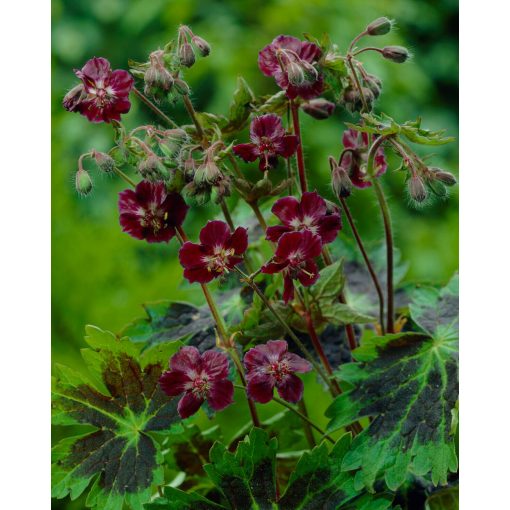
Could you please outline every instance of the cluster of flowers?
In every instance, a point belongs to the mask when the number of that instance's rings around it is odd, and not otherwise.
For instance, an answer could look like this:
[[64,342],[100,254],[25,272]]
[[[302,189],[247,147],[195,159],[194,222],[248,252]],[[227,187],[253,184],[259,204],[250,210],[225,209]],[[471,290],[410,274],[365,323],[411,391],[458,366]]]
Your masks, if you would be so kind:
[[[205,401],[215,411],[220,411],[233,403],[234,386],[229,377],[229,359],[225,354],[215,350],[209,350],[201,354],[196,347],[187,346],[181,348],[169,361],[170,370],[163,373],[160,379],[161,388],[168,395],[172,397],[183,395],[178,404],[178,413],[183,419],[195,414]],[[294,373],[308,373],[312,368],[309,362],[297,355],[289,352],[287,342],[282,340],[274,340],[256,346],[246,352],[243,363],[246,370],[247,392],[248,397],[258,403],[267,403],[272,400],[275,386],[282,399],[292,403],[300,402],[304,392],[303,382]]]

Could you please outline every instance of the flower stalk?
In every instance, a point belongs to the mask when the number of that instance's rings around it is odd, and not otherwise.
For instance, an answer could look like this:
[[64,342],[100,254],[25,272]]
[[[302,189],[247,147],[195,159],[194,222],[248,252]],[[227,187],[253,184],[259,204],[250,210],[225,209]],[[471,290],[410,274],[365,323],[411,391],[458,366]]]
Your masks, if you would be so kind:
[[299,108],[296,103],[292,100],[290,100],[290,107],[293,123],[294,133],[298,138],[298,143],[296,155],[299,179],[301,190],[302,192],[306,192],[308,188],[307,183],[305,165],[304,160],[302,140],[299,117]]
[[174,128],[179,128],[179,126],[169,117],[163,112],[151,101],[141,92],[137,89],[133,87],[133,91],[140,101],[142,102],[168,124]]

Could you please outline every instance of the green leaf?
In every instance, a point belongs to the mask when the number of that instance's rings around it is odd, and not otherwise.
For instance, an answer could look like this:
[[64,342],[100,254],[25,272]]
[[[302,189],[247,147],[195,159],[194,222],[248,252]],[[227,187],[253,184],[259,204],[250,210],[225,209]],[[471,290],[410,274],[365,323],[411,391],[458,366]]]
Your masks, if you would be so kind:
[[352,308],[348,305],[337,301],[333,303],[320,307],[321,320],[334,325],[373,323],[377,320],[372,316],[364,314]]
[[255,99],[254,93],[242,77],[238,77],[237,82],[237,87],[234,93],[232,103],[231,101],[228,117],[228,123],[224,126],[222,128],[223,133],[231,133],[239,130],[243,128],[251,113]]
[[57,374],[53,382],[53,395],[52,399],[53,423],[57,425],[87,425],[93,429],[76,436],[65,438],[53,448],[52,497],[61,498],[68,496],[75,500],[93,482],[87,498],[87,506],[103,510],[121,510],[124,504],[135,510],[142,510],[143,504],[150,499],[154,486],[163,482],[162,454],[158,444],[150,433],[167,430],[180,421],[177,411],[177,399],[170,399],[159,388],[158,379],[167,366],[169,357],[181,346],[180,342],[158,345],[141,353],[142,344],[135,344],[127,338],[118,339],[115,335],[88,325],[85,339],[90,348],[82,349],[82,355],[89,369],[90,379],[64,366],[56,366]]
[[257,108],[257,113],[274,113],[278,115],[282,115],[287,112],[288,104],[288,99],[284,90],[283,90],[271,96],[264,98],[262,103]]
[[310,292],[315,300],[319,302],[325,302],[337,299],[343,288],[345,283],[344,268],[344,261],[341,259],[330,265],[323,268],[320,272],[320,276],[316,283],[310,288]]
[[253,510],[316,510],[331,509],[384,510],[391,506],[391,495],[359,495],[354,486],[352,474],[341,470],[342,460],[349,448],[350,435],[346,434],[338,441],[330,452],[324,443],[312,450],[303,454],[290,478],[287,488],[277,504],[276,493],[275,468],[277,444],[276,438],[270,439],[265,431],[254,428],[246,438],[239,444],[235,453],[231,453],[221,443],[215,443],[210,453],[211,463],[203,466],[210,478],[226,499],[223,504],[219,505],[194,493],[186,493],[178,489],[165,487],[164,496],[145,506],[146,510],[215,510],[219,509],[228,510],[240,509]]
[[143,305],[147,315],[146,318],[137,319],[128,325],[121,331],[120,336],[129,336],[133,342],[143,342],[150,346],[165,342],[179,340],[186,344],[195,346],[202,350],[213,347],[215,343],[213,327],[214,321],[208,308],[199,308],[187,303],[164,300]]
[[425,510],[458,510],[459,506],[459,491],[458,487],[453,487],[445,489],[436,492],[427,498],[425,505]]
[[353,354],[358,363],[350,363],[342,366],[339,372],[340,379],[354,385],[352,389],[338,397],[328,409],[326,414],[331,420],[327,430],[333,431],[366,416],[374,417],[368,428],[355,438],[350,450],[344,459],[342,468],[346,470],[361,469],[356,475],[356,486],[372,489],[376,479],[382,474],[389,488],[394,491],[405,481],[408,471],[420,477],[430,473],[434,485],[446,483],[449,471],[456,471],[457,463],[452,426],[452,412],[456,404],[458,393],[458,335],[456,327],[457,321],[451,317],[450,310],[444,325],[440,308],[445,306],[440,297],[455,295],[455,277],[446,288],[437,292],[438,298],[434,301],[429,295],[425,301],[428,305],[411,305],[426,313],[419,316],[428,334],[416,333],[402,333],[367,339]]

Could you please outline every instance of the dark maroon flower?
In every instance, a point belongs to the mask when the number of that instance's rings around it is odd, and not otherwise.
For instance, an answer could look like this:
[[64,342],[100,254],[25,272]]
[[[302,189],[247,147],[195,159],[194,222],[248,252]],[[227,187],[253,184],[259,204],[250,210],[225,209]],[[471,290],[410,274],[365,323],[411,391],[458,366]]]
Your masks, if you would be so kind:
[[120,222],[123,231],[137,239],[144,239],[148,242],[167,242],[175,236],[176,228],[182,224],[185,218],[188,208],[183,199],[178,193],[168,193],[163,182],[140,181],[134,190],[128,189],[120,192],[118,204],[120,215]]
[[[359,188],[365,188],[371,186],[371,182],[365,180],[369,146],[369,138],[367,133],[362,133],[352,129],[347,129],[343,135],[343,141],[344,149],[352,149],[354,152],[347,152],[344,156],[341,165],[348,173],[353,185]],[[375,154],[374,163],[375,176],[380,176],[386,171],[387,165],[383,148],[379,147]]]
[[278,156],[288,158],[294,154],[297,148],[299,138],[295,135],[286,135],[281,118],[274,114],[267,114],[253,119],[250,128],[250,138],[252,143],[239,144],[233,147],[234,153],[248,162],[252,162],[260,157],[259,167],[261,171],[265,171],[276,166],[277,162]]
[[249,350],[244,357],[244,364],[246,368],[247,392],[249,397],[253,400],[260,403],[266,403],[273,399],[273,392],[275,385],[281,398],[292,403],[297,403],[303,396],[303,382],[294,374],[295,372],[304,373],[309,372],[312,368],[310,363],[296,354],[288,352],[287,342],[282,340],[271,340],[265,344],[259,345]]
[[291,36],[280,35],[259,52],[258,63],[260,70],[267,76],[273,76],[279,87],[285,90],[289,98],[293,99],[299,96],[305,99],[311,99],[320,95],[323,90],[323,77],[314,66],[321,56],[321,49],[315,44],[307,41],[303,41]]
[[262,273],[271,274],[282,272],[284,277],[284,288],[283,299],[286,304],[294,297],[294,287],[293,280],[298,279],[303,286],[309,286],[316,282],[319,277],[319,272],[317,264],[313,259],[321,254],[322,247],[321,238],[308,230],[285,233],[280,237],[274,256],[271,261],[266,264],[262,267]]
[[134,78],[125,70],[118,70],[112,71],[110,64],[107,59],[94,57],[85,64],[82,69],[75,71],[76,76],[82,80],[82,84],[75,87],[64,97],[63,105],[66,110],[79,112],[92,122],[109,122],[120,119],[121,114],[127,113],[130,109],[131,104],[128,98],[134,84]]
[[279,218],[283,225],[273,226],[267,228],[266,235],[266,239],[276,242],[285,233],[295,231],[300,231],[307,230],[319,236],[323,244],[333,242],[342,226],[340,214],[336,212],[328,214],[326,202],[316,191],[312,192],[304,192],[299,202],[297,198],[292,196],[284,197],[276,201],[272,208],[272,212]]
[[207,283],[227,272],[242,261],[242,256],[248,247],[248,237],[246,228],[238,227],[232,234],[226,222],[215,220],[207,223],[200,233],[200,244],[188,242],[184,243],[179,252],[179,260],[184,269],[184,277],[191,282]]
[[206,399],[211,408],[216,411],[220,411],[232,403],[234,387],[231,381],[227,379],[229,371],[229,363],[226,355],[217,351],[209,350],[201,355],[197,348],[190,346],[181,348],[170,360],[169,364],[170,370],[163,373],[159,379],[159,383],[163,391],[169,396],[177,396],[184,393],[178,404],[178,414],[184,419],[196,413]]

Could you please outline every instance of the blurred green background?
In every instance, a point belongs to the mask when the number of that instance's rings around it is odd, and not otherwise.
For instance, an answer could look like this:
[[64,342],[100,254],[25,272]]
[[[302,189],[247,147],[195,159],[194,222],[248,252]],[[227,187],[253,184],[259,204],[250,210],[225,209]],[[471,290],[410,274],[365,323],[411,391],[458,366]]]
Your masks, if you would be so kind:
[[[457,2],[453,0],[342,0],[192,0],[53,0],[52,104],[53,108],[52,151],[53,250],[52,331],[53,361],[73,365],[78,363],[84,325],[89,323],[115,331],[137,316],[143,315],[142,302],[167,298],[201,301],[195,289],[182,284],[181,270],[176,257],[177,242],[166,245],[151,245],[133,239],[119,230],[116,193],[125,187],[119,180],[92,171],[95,186],[92,194],[84,199],[75,193],[73,179],[79,155],[91,149],[106,150],[111,147],[112,126],[91,124],[83,117],[63,111],[61,97],[77,82],[72,72],[93,56],[104,56],[111,61],[113,68],[127,68],[128,57],[144,62],[150,52],[173,38],[178,24],[185,23],[212,44],[212,53],[187,72],[196,109],[220,113],[227,111],[238,75],[243,75],[257,94],[269,94],[277,91],[273,80],[262,76],[257,67],[257,52],[280,33],[299,36],[305,31],[318,36],[327,31],[343,51],[352,38],[372,20],[383,15],[397,19],[397,30],[380,40],[380,44],[402,44],[412,49],[414,60],[399,66],[368,54],[363,59],[368,70],[382,78],[385,88],[376,108],[403,122],[421,115],[424,126],[435,129],[446,128],[450,135],[458,137],[458,87]],[[445,282],[458,267],[458,197],[456,188],[448,201],[438,202],[421,211],[408,206],[402,175],[390,171],[384,178],[393,211],[397,245],[411,265],[406,279]],[[327,155],[339,153],[343,122],[352,118],[339,108],[334,118],[318,122],[302,114],[303,135],[310,178],[319,192],[330,198]],[[382,238],[382,228],[371,190],[355,193],[350,203],[364,238],[368,241]],[[457,174],[458,144],[454,143],[423,152],[434,153],[433,163]],[[151,121],[152,115],[133,98],[132,111],[124,119],[128,127]],[[189,232],[205,218],[220,212],[210,207],[192,211],[186,221]],[[169,112],[178,121],[187,121],[183,108],[179,107]],[[347,226],[342,235],[351,236]]]

